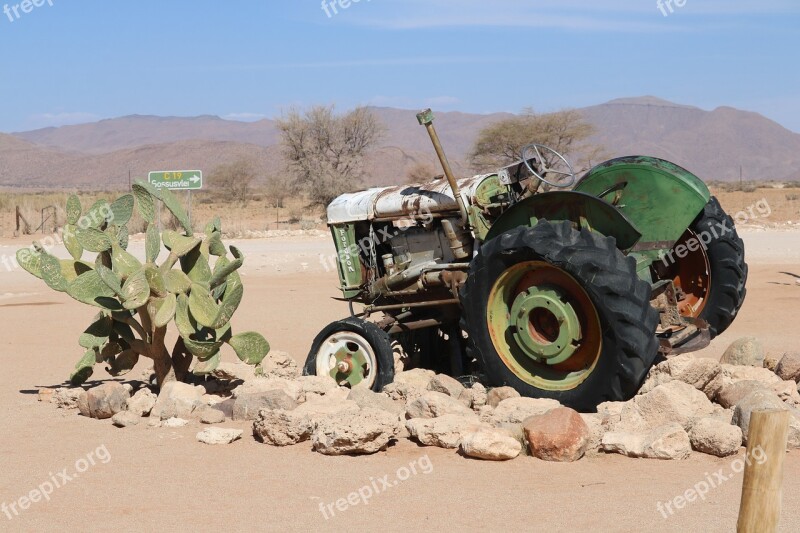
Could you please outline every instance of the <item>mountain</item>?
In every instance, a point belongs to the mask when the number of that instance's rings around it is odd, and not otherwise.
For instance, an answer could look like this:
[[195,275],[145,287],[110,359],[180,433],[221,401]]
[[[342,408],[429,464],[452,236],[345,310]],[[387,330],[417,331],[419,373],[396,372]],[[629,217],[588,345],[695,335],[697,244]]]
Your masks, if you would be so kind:
[[[140,116],[136,115],[79,125],[0,135],[0,186],[44,187],[118,188],[127,186],[129,170],[134,177],[143,177],[148,171],[184,168],[202,169],[209,172],[218,165],[244,157],[253,161],[262,178],[282,170],[278,131],[275,121],[267,119],[249,123],[227,120],[215,116],[183,117]],[[662,157],[685,167],[707,180],[733,180],[739,178],[740,164],[746,179],[767,179],[784,180],[800,178],[800,136],[759,114],[726,107],[708,111],[652,97],[642,97],[617,100],[579,110],[598,130],[592,142],[603,145],[611,156],[641,154]],[[366,185],[389,185],[404,181],[407,170],[420,163],[433,164],[435,160],[427,133],[416,121],[416,111],[387,108],[371,108],[386,128],[382,145],[368,157]],[[455,112],[436,113],[437,129],[457,173],[468,174],[467,158],[472,145],[481,129],[492,123],[513,115],[502,113],[484,115]]]

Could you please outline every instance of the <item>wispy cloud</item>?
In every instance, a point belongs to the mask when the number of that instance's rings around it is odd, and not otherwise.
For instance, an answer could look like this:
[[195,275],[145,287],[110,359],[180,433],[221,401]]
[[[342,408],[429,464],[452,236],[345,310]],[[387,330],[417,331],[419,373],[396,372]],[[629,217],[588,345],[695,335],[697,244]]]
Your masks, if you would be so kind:
[[[393,29],[422,29],[448,27],[498,27],[543,29],[547,28],[582,31],[621,32],[670,32],[691,30],[697,20],[673,18],[666,22],[654,0],[635,2],[628,0],[539,0],[535,2],[528,0],[495,0],[491,2],[484,0],[383,0],[380,5],[373,4],[369,10],[350,11],[342,20],[357,25]],[[706,0],[687,4],[682,12],[700,16],[713,15],[718,23],[723,24],[732,17],[746,15],[773,14],[800,14],[800,3],[795,0]],[[703,22],[706,29],[708,20]]]

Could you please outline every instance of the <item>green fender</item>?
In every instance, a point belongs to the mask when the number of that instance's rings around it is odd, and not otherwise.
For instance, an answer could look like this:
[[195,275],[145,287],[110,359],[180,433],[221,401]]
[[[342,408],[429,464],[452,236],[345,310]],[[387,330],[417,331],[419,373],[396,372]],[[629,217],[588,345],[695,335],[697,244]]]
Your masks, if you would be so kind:
[[630,220],[622,213],[608,202],[586,193],[570,191],[554,191],[535,195],[516,204],[500,216],[492,225],[485,239],[486,242],[507,231],[522,226],[534,226],[540,218],[552,221],[559,220],[569,220],[581,227],[585,227],[615,238],[619,249],[627,251],[634,247],[641,238],[641,234]]
[[707,204],[711,195],[707,187],[697,176],[670,162],[652,157],[632,156],[611,160],[596,167],[587,173],[576,186],[574,190],[603,198],[611,203],[633,223],[642,236],[634,251],[642,252],[646,255],[659,250],[671,249]]

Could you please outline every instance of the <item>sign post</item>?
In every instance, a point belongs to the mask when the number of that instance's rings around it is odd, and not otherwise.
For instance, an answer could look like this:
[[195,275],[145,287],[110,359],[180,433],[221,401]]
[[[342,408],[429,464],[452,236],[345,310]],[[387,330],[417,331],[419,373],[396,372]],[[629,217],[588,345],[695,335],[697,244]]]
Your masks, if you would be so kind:
[[[203,173],[199,170],[186,170],[182,171],[161,171],[149,172],[148,181],[155,189],[183,190],[187,191],[188,197],[188,215],[191,224],[192,196],[192,190],[199,190],[203,188]],[[160,224],[160,215],[159,217],[159,226]]]

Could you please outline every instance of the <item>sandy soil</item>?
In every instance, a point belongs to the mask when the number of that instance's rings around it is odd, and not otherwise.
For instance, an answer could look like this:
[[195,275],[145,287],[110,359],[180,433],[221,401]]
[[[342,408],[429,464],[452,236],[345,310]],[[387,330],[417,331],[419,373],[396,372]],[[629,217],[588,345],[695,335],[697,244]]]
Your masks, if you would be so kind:
[[[0,510],[0,531],[63,531],[234,530],[425,530],[690,531],[724,532],[735,529],[742,475],[730,475],[737,458],[718,459],[699,454],[680,462],[639,461],[618,456],[590,457],[573,464],[553,464],[529,458],[498,464],[467,460],[449,451],[403,442],[384,453],[362,458],[332,458],[312,453],[308,444],[282,449],[262,445],[247,437],[227,447],[208,447],[195,441],[199,425],[176,429],[149,429],[144,425],[124,430],[37,402],[37,389],[61,384],[80,354],[76,339],[94,313],[17,269],[9,271],[0,263],[0,321],[3,325],[0,400],[0,505],[12,503],[65,470],[71,476],[85,464],[80,461],[93,451],[96,463],[48,496],[10,519]],[[337,295],[335,272],[327,272],[319,258],[333,251],[327,238],[243,240],[240,244],[248,257],[245,269],[245,299],[236,319],[237,330],[256,329],[266,334],[275,349],[286,350],[301,362],[314,335],[329,322],[347,314],[346,305],[330,298]],[[800,231],[746,231],[745,235],[751,267],[748,300],[733,327],[699,355],[718,358],[731,341],[742,335],[758,335],[773,354],[797,348],[800,333],[790,320],[800,314],[800,285],[786,272],[800,274]],[[781,531],[800,530],[800,451],[787,454]],[[666,518],[658,511],[658,503],[672,500],[719,470],[731,479]],[[377,480],[388,475],[389,488],[346,510],[323,514],[319,509],[367,486],[384,487]],[[0,242],[0,259],[20,246],[20,240]],[[414,461],[418,473],[403,481],[393,482]],[[248,429],[246,424],[228,423],[224,426]],[[94,376],[106,380],[102,369]]]

